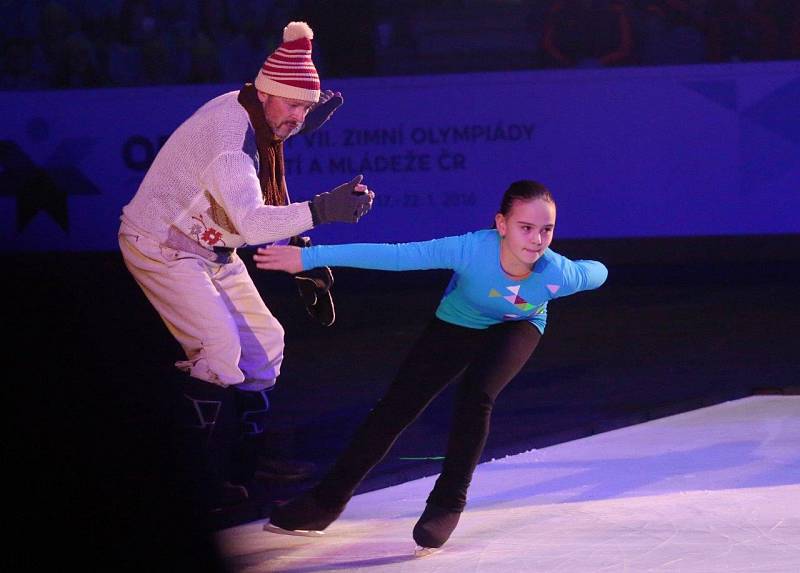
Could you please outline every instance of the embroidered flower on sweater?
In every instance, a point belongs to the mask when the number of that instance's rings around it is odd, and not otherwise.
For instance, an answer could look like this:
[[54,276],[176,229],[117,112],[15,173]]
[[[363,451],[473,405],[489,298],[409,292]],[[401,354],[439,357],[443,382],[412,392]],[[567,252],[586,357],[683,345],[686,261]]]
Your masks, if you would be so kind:
[[222,237],[222,233],[212,228],[207,228],[200,237],[206,244],[213,245],[218,242],[219,242]]
[[190,233],[195,237],[197,241],[212,246],[221,241],[222,246],[226,245],[223,239],[223,234],[218,230],[207,225],[202,215],[201,215],[191,217],[198,223],[193,224]]

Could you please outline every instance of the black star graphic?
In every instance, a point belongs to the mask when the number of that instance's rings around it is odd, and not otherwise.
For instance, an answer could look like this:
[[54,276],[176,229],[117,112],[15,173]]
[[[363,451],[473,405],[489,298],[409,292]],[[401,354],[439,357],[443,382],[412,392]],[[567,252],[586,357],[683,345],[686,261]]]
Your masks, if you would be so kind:
[[7,140],[0,141],[0,196],[17,196],[17,231],[21,233],[39,211],[46,212],[66,233],[69,228],[67,201],[68,195],[93,195],[100,194],[100,190],[74,166],[83,157],[91,146],[91,141],[83,140],[66,140],[59,145],[44,167],[38,166],[15,142]]

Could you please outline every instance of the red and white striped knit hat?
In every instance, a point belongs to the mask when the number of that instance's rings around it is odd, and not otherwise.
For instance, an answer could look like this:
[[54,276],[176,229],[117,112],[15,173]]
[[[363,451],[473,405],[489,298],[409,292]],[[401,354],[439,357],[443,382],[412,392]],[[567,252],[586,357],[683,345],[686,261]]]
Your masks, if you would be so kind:
[[265,61],[255,81],[256,89],[265,93],[298,100],[316,102],[320,99],[320,80],[311,57],[313,32],[306,22],[290,22],[283,30],[283,42]]

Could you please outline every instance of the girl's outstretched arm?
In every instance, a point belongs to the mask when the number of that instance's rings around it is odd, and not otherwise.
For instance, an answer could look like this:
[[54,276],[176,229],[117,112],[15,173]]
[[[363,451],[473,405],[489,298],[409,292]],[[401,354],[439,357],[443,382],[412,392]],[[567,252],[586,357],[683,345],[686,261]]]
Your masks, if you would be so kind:
[[293,273],[318,267],[348,267],[377,270],[398,271],[436,269],[458,269],[470,260],[471,246],[476,242],[470,238],[474,233],[463,235],[410,243],[354,243],[330,245],[318,245],[290,251],[288,247],[271,246],[258,249],[258,254],[253,256],[258,268],[266,270],[280,270]]

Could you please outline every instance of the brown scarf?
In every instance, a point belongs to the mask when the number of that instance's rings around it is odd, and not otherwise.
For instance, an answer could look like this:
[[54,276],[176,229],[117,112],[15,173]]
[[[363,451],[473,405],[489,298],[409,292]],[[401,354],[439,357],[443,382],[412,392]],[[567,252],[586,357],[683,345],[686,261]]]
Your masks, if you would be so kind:
[[276,139],[264,116],[263,105],[259,99],[255,86],[248,82],[239,92],[237,100],[247,112],[255,131],[256,142],[259,158],[259,168],[258,173],[264,204],[279,206],[288,204],[288,194],[286,188],[282,140]]

